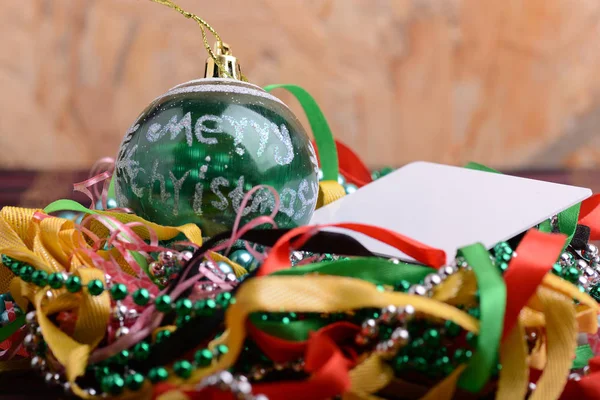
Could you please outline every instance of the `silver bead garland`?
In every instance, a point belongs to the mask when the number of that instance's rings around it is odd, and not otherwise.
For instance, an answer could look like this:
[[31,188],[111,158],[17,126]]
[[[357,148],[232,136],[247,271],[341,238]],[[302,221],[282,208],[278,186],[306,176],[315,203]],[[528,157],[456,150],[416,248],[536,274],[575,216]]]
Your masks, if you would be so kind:
[[300,372],[304,370],[304,360],[300,359],[292,362],[279,363],[275,362],[272,367],[267,367],[258,365],[253,367],[250,371],[249,376],[253,381],[258,381],[262,380],[265,376],[274,371],[292,370],[296,372]]
[[223,391],[230,391],[237,399],[244,400],[268,400],[268,397],[262,394],[256,395],[252,394],[252,386],[245,376],[241,375],[234,375],[227,371],[221,371],[203,379],[196,387],[199,391],[200,390],[210,387],[215,387]]

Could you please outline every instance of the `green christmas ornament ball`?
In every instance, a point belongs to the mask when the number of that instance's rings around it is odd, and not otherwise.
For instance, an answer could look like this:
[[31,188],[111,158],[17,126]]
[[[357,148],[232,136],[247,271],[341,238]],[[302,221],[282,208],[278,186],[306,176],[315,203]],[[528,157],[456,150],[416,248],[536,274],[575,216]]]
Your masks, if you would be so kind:
[[[231,229],[245,194],[256,185],[270,185],[276,190],[280,198],[280,207],[275,219],[279,227],[292,227],[308,223],[315,208],[318,193],[317,162],[314,149],[301,124],[284,103],[259,87],[239,80],[224,78],[206,78],[189,82],[175,87],[153,101],[141,114],[126,133],[117,157],[115,169],[115,192],[118,206],[127,207],[143,218],[159,224],[171,226],[192,223],[199,225],[205,235],[209,236]],[[244,223],[261,215],[269,215],[275,207],[275,198],[269,190],[262,189],[254,194],[242,212]]]

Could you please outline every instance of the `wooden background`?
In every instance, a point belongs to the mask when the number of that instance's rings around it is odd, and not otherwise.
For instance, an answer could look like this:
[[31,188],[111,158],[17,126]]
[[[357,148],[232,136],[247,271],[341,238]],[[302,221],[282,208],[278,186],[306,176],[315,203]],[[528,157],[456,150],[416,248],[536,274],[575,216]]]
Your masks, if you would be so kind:
[[[600,161],[600,2],[587,0],[180,0],[181,6],[206,18],[232,47],[250,81],[258,84],[293,83],[303,86],[315,96],[329,120],[336,136],[355,149],[373,167],[388,165],[397,166],[417,159],[460,164],[471,160],[502,168],[557,167],[593,167]],[[0,12],[0,168],[53,169],[85,169],[102,156],[114,156],[125,130],[149,101],[176,84],[201,76],[206,56],[197,25],[169,9],[146,0],[4,0]],[[298,112],[297,104],[281,95]]]

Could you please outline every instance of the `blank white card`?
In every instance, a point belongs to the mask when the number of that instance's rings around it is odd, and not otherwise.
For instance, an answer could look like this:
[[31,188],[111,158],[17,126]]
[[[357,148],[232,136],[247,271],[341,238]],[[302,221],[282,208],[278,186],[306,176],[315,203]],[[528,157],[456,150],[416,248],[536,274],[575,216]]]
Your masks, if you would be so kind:
[[[454,258],[457,249],[478,242],[490,248],[499,242],[509,239],[589,197],[592,193],[590,189],[473,170],[457,167],[424,162],[414,162],[399,169],[339,200],[315,211],[310,224],[323,224],[349,222],[377,225],[397,232],[436,248],[445,250],[448,262]],[[392,247],[357,233],[342,230],[360,241],[371,251],[377,254],[406,259],[411,259]]]

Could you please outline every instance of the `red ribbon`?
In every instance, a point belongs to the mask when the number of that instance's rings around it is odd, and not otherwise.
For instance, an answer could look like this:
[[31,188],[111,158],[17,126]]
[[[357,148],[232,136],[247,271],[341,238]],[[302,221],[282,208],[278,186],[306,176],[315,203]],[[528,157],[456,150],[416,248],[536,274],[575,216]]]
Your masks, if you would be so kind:
[[[247,326],[248,333],[258,346],[269,358],[275,362],[287,362],[297,360],[303,356],[308,345],[308,341],[290,341],[273,336],[258,329],[248,321]],[[356,325],[348,322],[336,322],[322,328],[317,331],[317,335],[328,337],[336,343],[341,344],[348,343],[349,340],[353,340],[359,329]],[[343,346],[345,353],[348,354],[352,346]]]
[[590,373],[588,375],[582,376],[579,381],[569,380],[560,398],[562,400],[569,400],[573,399],[584,400],[595,400],[600,398],[600,355],[589,360]]
[[289,254],[293,249],[293,240],[301,236],[300,241],[307,240],[309,235],[316,232],[321,229],[331,227],[347,229],[353,231],[361,233],[394,247],[418,261],[426,265],[438,268],[445,264],[446,258],[444,251],[434,248],[395,232],[379,227],[371,225],[354,223],[339,223],[314,226],[305,226],[296,228],[283,235],[273,247],[268,257],[256,275],[261,276],[267,275],[290,266]]
[[583,201],[581,204],[579,216],[579,224],[585,225],[590,228],[590,240],[600,240],[600,194],[597,194]]
[[[349,183],[355,184],[357,187],[361,187],[373,181],[369,170],[362,161],[357,154],[353,152],[350,148],[338,140],[335,140],[336,149],[337,149],[339,167],[339,173],[343,175]],[[318,149],[313,140],[314,147],[317,148],[317,157],[319,160]]]
[[525,235],[516,250],[517,256],[512,258],[508,268],[504,275],[507,293],[507,302],[504,320],[503,339],[508,335],[516,323],[519,313],[536,291],[545,276],[560,256],[566,239],[566,235],[544,233],[531,228]]

